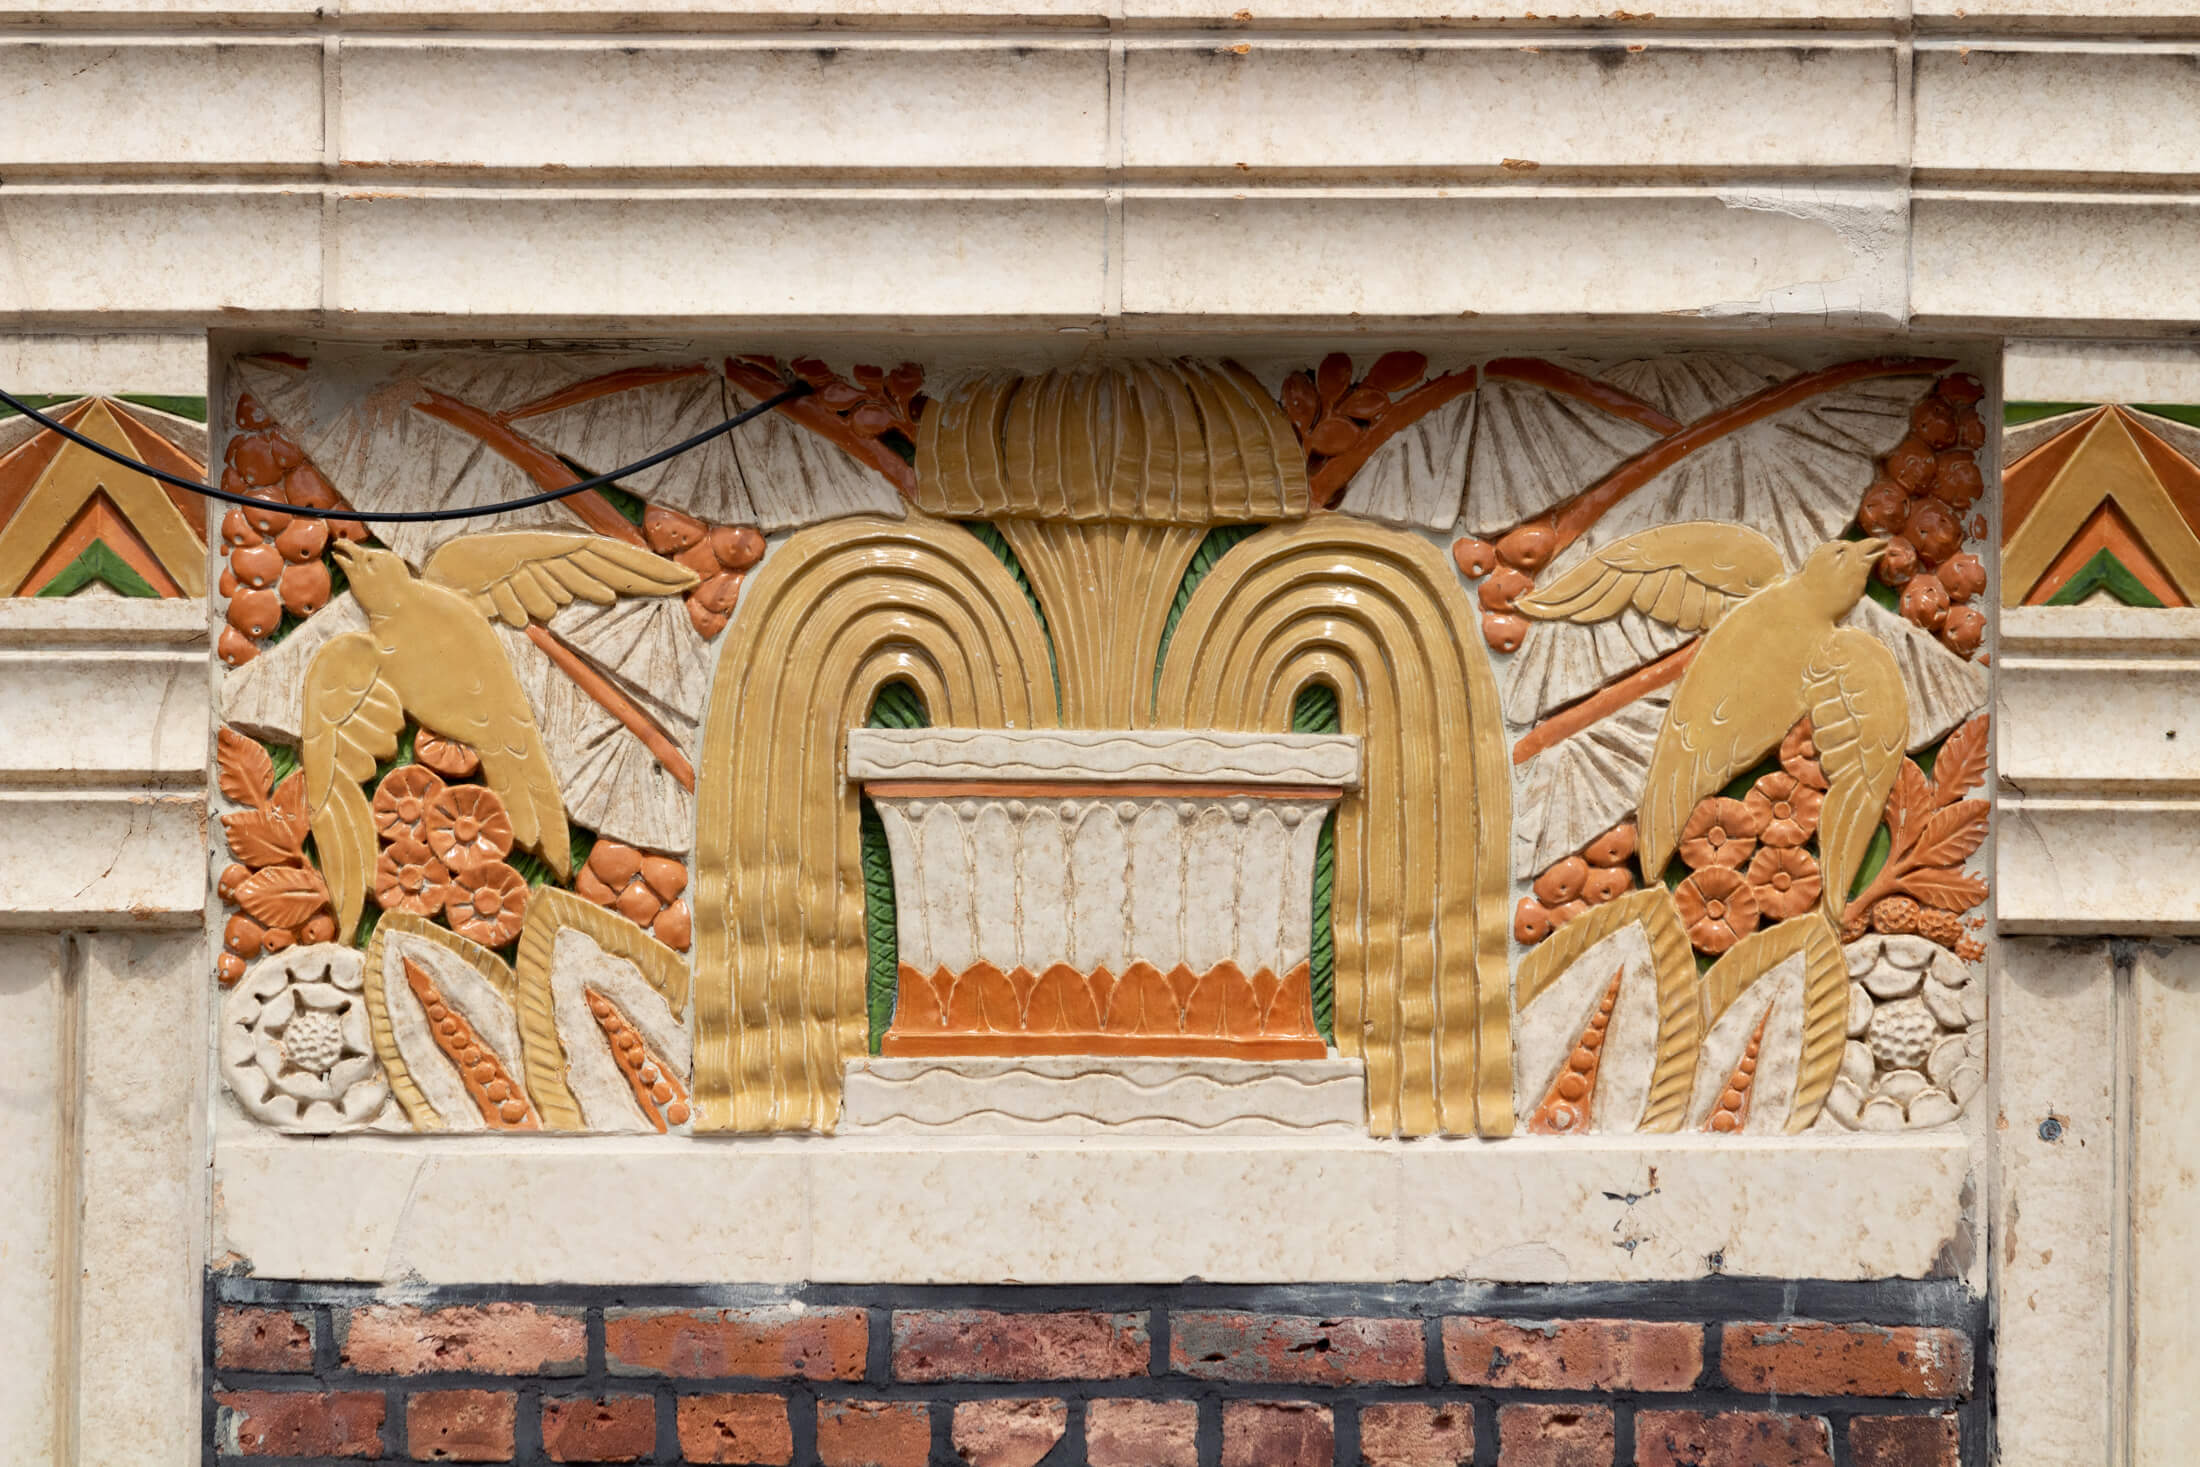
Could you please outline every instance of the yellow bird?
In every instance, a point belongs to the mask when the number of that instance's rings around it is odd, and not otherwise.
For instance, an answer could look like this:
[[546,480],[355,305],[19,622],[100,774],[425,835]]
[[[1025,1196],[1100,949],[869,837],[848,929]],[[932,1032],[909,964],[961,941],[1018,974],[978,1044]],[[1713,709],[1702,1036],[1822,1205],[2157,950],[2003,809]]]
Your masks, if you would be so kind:
[[1870,633],[1836,625],[1859,600],[1886,541],[1828,541],[1812,551],[1799,571],[1789,574],[1774,542],[1744,525],[1687,522],[1623,537],[1517,604],[1530,617],[1593,624],[1632,608],[1685,632],[1704,632],[1699,650],[1680,680],[1653,749],[1636,815],[1644,879],[1658,880],[1696,803],[1763,759],[1806,713],[1828,783],[1819,832],[1825,918],[1838,927],[1850,887],[1899,769],[1908,731],[1907,693],[1893,654]]
[[492,617],[516,628],[548,618],[577,598],[608,605],[620,594],[664,595],[695,585],[695,573],[638,547],[605,537],[558,533],[509,533],[465,537],[448,542],[431,555],[418,578],[397,554],[340,541],[334,549],[368,629],[333,637],[315,653],[306,673],[301,755],[311,827],[338,922],[337,941],[351,940],[376,858],[375,826],[362,785],[381,761],[394,755],[406,718],[477,751],[484,779],[508,807],[516,843],[537,851],[561,879],[570,874],[569,836],[558,782],[523,689],[491,625]]

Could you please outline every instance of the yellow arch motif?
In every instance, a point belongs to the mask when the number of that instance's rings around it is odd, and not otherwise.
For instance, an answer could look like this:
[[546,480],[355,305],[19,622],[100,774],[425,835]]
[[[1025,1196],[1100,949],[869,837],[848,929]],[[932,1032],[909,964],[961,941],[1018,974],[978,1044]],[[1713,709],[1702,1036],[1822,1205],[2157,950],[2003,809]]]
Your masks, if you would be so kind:
[[1370,1128],[1376,1135],[1509,1134],[1513,1129],[1506,903],[1510,784],[1494,678],[1482,654],[1476,615],[1448,562],[1427,542],[1337,515],[1262,530],[1229,551],[1195,590],[1170,644],[1158,694],[1156,724],[1235,731],[1288,730],[1294,700],[1307,683],[1326,682],[1338,691],[1344,729],[1364,739],[1363,784],[1339,806],[1334,892],[1337,1042],[1367,1064]]
[[858,792],[842,778],[844,733],[862,723],[879,688],[891,680],[911,683],[938,725],[997,728],[1055,726],[1057,711],[1045,634],[1015,580],[978,539],[954,524],[913,512],[903,521],[858,516],[798,532],[766,558],[746,589],[720,660],[704,727],[697,796],[694,1092],[698,1129],[743,1132],[830,1130],[837,1119],[843,1062],[866,1049],[865,941]]

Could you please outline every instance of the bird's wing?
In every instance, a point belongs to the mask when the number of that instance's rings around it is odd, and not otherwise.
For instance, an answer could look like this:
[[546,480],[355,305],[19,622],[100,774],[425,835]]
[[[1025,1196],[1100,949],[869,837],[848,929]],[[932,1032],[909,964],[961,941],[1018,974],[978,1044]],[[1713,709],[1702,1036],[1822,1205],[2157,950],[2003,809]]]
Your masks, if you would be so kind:
[[1638,839],[1646,881],[1660,875],[1697,803],[1754,765],[1782,740],[1799,714],[1794,663],[1754,654],[1774,631],[1739,619],[1710,632],[1679,683],[1654,745],[1637,810]]
[[306,779],[307,809],[323,877],[329,889],[338,925],[336,941],[349,942],[361,915],[368,878],[376,859],[376,841],[370,808],[361,786],[382,760],[395,755],[405,714],[396,690],[381,675],[379,653],[370,634],[359,632],[333,637],[316,652],[307,669],[303,698],[301,760]]
[[1829,785],[1822,809],[1819,833],[1825,916],[1839,927],[1851,885],[1900,769],[1908,728],[1907,697],[1899,668],[1890,651],[1871,634],[1852,628],[1835,629],[1812,657],[1805,670],[1805,694],[1817,752]]
[[1625,537],[1604,547],[1547,586],[1517,601],[1518,610],[1537,619],[1592,623],[1607,620],[1629,607],[1690,633],[1709,629],[1732,607],[1782,576],[1787,568],[1772,540],[1745,525],[1694,522],[1655,528]]
[[543,737],[524,693],[506,661],[500,660],[483,668],[485,695],[478,700],[476,714],[467,730],[449,734],[473,745],[481,758],[484,781],[505,801],[517,844],[536,850],[562,880],[570,875],[571,843],[560,786]]
[[608,606],[619,594],[662,595],[684,591],[698,583],[695,572],[641,548],[608,537],[546,532],[517,532],[462,537],[445,543],[423,566],[422,579],[465,593],[484,614],[519,629],[532,620],[545,621],[576,598]]

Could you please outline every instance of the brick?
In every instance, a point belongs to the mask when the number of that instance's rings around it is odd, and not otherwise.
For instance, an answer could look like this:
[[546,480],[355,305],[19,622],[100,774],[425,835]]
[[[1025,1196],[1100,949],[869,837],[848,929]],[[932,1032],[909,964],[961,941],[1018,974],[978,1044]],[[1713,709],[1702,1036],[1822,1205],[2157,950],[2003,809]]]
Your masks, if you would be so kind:
[[1421,1384],[1426,1377],[1425,1338],[1421,1320],[1397,1318],[1326,1318],[1227,1312],[1178,1312],[1171,1319],[1171,1369],[1200,1379],[1289,1384]]
[[1803,1322],[1735,1323],[1724,1326],[1720,1365],[1728,1383],[1742,1390],[1796,1396],[1868,1396],[1966,1399],[1972,1387],[1971,1343],[1962,1332],[1944,1328]]
[[415,1306],[377,1305],[339,1311],[337,1321],[341,1363],[347,1368],[369,1374],[413,1375],[445,1371],[513,1375],[571,1375],[580,1373],[585,1363],[585,1327],[581,1310],[545,1308],[522,1303],[498,1302],[425,1311]]
[[513,1457],[518,1399],[512,1391],[462,1390],[415,1392],[406,1402],[407,1447],[415,1461],[506,1462]]
[[764,1394],[698,1394],[677,1400],[676,1423],[681,1455],[689,1463],[740,1464],[744,1467],[786,1467],[794,1455],[791,1427],[786,1401],[779,1396]]
[[1035,1467],[1067,1432],[1067,1406],[1061,1399],[967,1401],[955,1405],[951,1426],[951,1441],[958,1456],[972,1467]]
[[385,1397],[380,1391],[318,1392],[233,1391],[217,1393],[217,1441],[221,1451],[246,1456],[368,1458],[381,1456],[381,1433],[386,1411]]
[[314,1338],[311,1311],[303,1309],[223,1306],[217,1313],[215,1333],[215,1365],[218,1372],[311,1372],[314,1362]]
[[1831,1433],[1825,1418],[1742,1411],[1713,1413],[1670,1411],[1638,1411],[1635,1424],[1637,1467],[1833,1467]]
[[1498,1411],[1499,1467],[1613,1467],[1615,1455],[1615,1424],[1612,1410],[1604,1406],[1516,1404],[1502,1406]]
[[1394,1402],[1365,1405],[1359,1415],[1362,1461],[1366,1467],[1462,1467],[1472,1461],[1474,1450],[1474,1418],[1472,1405],[1463,1402],[1435,1405],[1422,1403]]
[[1955,1416],[1948,1414],[1923,1415],[1864,1417],[1852,1418],[1848,1428],[1850,1458],[1855,1467],[1960,1467],[1960,1428]]
[[1333,1467],[1335,1452],[1334,1422],[1330,1408],[1304,1401],[1230,1401],[1223,1405],[1222,1467]]
[[936,1311],[896,1311],[893,1320],[893,1372],[897,1379],[920,1382],[977,1381],[1111,1380],[1146,1375],[1151,1351],[1147,1314],[1082,1311],[1007,1314],[980,1310]]
[[860,1401],[822,1401],[818,1402],[817,1454],[820,1467],[924,1467],[930,1458],[931,1432],[929,1409],[925,1404]]
[[864,1372],[868,1341],[868,1314],[861,1308],[776,1308],[713,1310],[610,1310],[605,1317],[606,1361],[611,1374],[659,1375],[683,1378],[751,1377],[769,1379],[860,1380]]
[[1086,1460],[1089,1467],[1198,1467],[1198,1405],[1191,1401],[1153,1401],[1129,1399],[1098,1399],[1086,1403]]
[[1458,1384],[1498,1388],[1573,1390],[1682,1391],[1694,1388],[1703,1366],[1703,1332],[1700,1325],[1602,1319],[1520,1322],[1479,1317],[1450,1317],[1442,1325],[1444,1359],[1449,1379]]
[[633,1462],[654,1452],[656,1431],[656,1404],[653,1397],[642,1395],[613,1395],[600,1398],[569,1398],[544,1400],[541,1416],[543,1446],[549,1458],[556,1462]]

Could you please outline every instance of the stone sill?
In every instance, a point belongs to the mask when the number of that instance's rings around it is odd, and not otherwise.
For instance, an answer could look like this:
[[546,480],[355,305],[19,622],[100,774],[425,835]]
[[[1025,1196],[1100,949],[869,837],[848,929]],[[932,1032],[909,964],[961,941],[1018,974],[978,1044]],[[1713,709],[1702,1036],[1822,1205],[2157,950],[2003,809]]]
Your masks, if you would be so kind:
[[1506,1283],[1683,1279],[1716,1274],[1844,1279],[1936,1276],[1967,1270],[1971,1141],[1964,1133],[1739,1140],[1700,1137],[1522,1138],[1502,1142],[1172,1138],[736,1139],[291,1138],[252,1132],[228,1116],[215,1155],[213,1264],[266,1278],[397,1283],[944,1283],[1383,1282],[1462,1278]]

